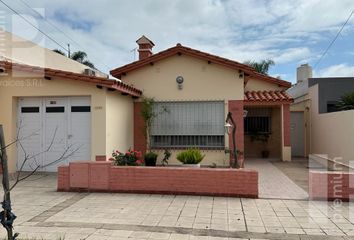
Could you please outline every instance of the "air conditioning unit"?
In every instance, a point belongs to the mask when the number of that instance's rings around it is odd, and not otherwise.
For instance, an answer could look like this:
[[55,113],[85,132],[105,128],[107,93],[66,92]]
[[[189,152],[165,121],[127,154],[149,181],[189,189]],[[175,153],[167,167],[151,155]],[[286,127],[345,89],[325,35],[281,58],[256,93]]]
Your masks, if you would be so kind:
[[85,69],[84,70],[84,74],[90,76],[96,76],[96,72],[93,70],[89,68]]

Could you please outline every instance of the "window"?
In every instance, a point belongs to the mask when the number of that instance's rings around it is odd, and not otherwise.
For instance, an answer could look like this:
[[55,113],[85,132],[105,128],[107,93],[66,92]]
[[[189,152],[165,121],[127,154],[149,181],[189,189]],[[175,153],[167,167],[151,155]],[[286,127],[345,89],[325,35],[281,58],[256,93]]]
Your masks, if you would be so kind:
[[157,102],[154,106],[154,110],[157,115],[152,125],[150,139],[151,147],[155,148],[172,147],[189,147],[224,148],[224,123],[225,119],[224,106],[224,102],[220,102]]
[[22,107],[21,109],[21,113],[39,113],[39,107]]
[[71,106],[71,112],[90,112],[90,106]]
[[339,111],[338,104],[338,102],[336,101],[327,101],[327,113]]
[[263,108],[249,108],[251,109],[247,109],[248,113],[244,120],[244,131],[246,134],[257,133],[270,133],[271,131],[271,109]]
[[65,107],[46,107],[46,113],[60,113],[65,111]]

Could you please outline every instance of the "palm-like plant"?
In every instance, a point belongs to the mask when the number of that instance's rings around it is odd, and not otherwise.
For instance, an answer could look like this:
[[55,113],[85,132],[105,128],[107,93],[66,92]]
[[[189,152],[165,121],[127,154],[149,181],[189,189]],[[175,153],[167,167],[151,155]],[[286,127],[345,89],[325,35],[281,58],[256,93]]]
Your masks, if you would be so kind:
[[337,104],[337,108],[340,110],[350,110],[354,109],[354,92],[350,92],[350,93],[345,94],[342,96],[341,97],[339,103]]
[[85,52],[81,51],[77,51],[73,53],[70,57],[70,58],[83,64],[90,67],[90,68],[94,68],[93,62],[92,64],[89,60],[86,60],[87,56],[87,54]]
[[265,60],[263,60],[258,62],[254,61],[245,61],[244,64],[246,64],[252,67],[259,73],[263,74],[268,75],[269,68],[274,65],[275,65],[275,62],[273,60],[269,59]]
[[66,54],[64,52],[59,49],[53,49],[52,51],[64,56],[66,56]]
[[[88,60],[87,59],[87,54],[85,52],[81,51],[77,51],[73,53],[72,53],[70,57],[71,59],[81,63],[91,68],[95,68],[94,64]],[[58,49],[54,49],[53,51],[64,56],[66,56],[66,54],[62,51]]]

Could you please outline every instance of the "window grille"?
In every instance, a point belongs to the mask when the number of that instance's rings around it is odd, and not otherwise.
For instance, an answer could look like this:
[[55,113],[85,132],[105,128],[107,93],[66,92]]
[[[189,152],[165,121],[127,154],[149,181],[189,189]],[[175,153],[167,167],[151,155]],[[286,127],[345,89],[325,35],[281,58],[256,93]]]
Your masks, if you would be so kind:
[[153,148],[174,147],[196,147],[219,148],[224,147],[224,121],[225,116],[224,109],[224,102],[220,101],[216,102],[156,102],[154,105],[154,110],[156,117],[152,124],[150,140],[151,145]]
[[271,109],[269,108],[251,108],[246,110],[248,111],[246,118],[244,120],[244,131],[246,134],[259,133],[271,133]]

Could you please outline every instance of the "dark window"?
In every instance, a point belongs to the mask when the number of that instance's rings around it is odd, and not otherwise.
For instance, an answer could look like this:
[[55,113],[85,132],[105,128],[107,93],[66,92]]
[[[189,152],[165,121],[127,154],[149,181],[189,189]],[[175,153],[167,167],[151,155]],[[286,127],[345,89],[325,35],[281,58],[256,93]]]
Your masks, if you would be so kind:
[[71,112],[90,112],[90,106],[72,106],[71,108]]
[[58,113],[65,112],[65,107],[46,107],[46,113]]
[[224,146],[224,136],[205,136],[207,135],[199,136],[180,136],[176,135],[178,136],[151,136],[151,145],[156,148],[169,147],[179,147],[183,148],[188,147],[195,147],[216,148],[223,148]]
[[251,117],[246,117],[244,120],[244,129],[245,133],[270,133],[271,131],[271,118],[267,116],[249,116]]
[[327,110],[328,114],[330,112],[334,112],[339,111],[338,104],[338,102],[336,101],[328,101],[327,104]]
[[39,113],[39,107],[21,107],[21,113]]

